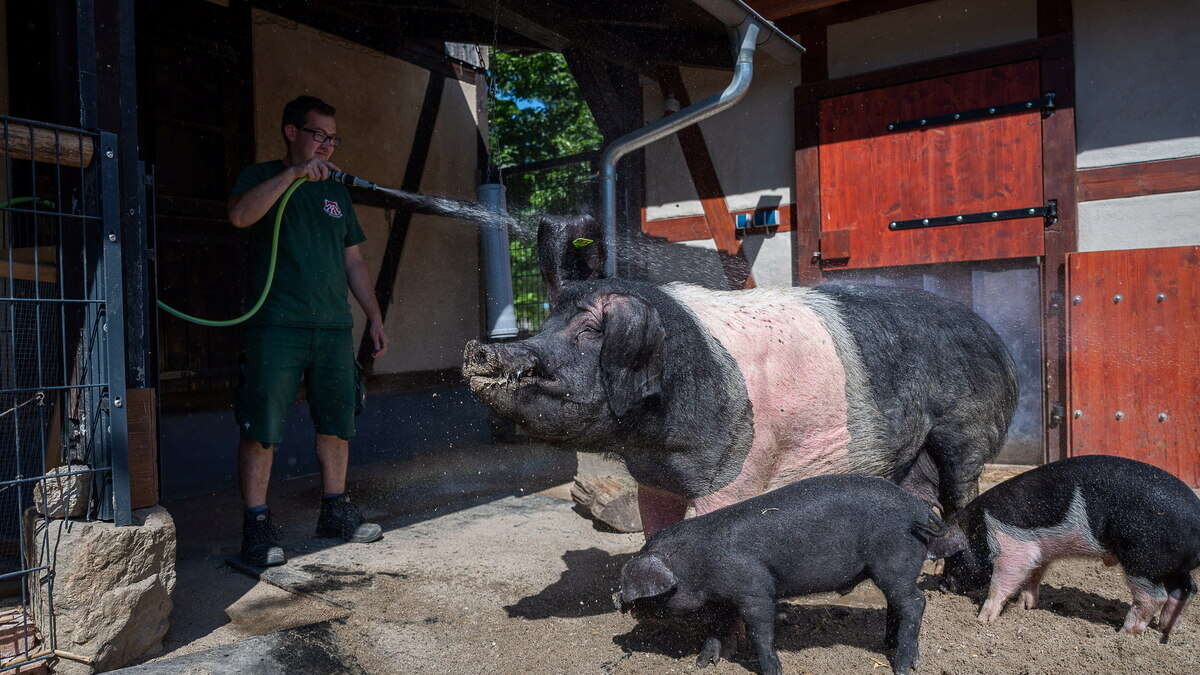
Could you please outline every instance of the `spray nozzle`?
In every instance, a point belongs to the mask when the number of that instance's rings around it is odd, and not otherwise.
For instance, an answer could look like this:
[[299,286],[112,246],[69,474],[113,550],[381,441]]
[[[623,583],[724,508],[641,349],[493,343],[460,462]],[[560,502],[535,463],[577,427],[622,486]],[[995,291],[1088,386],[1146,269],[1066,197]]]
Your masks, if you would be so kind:
[[349,187],[356,187],[365,189],[378,190],[380,189],[378,185],[342,171],[335,170],[331,170],[329,180],[337,182]]

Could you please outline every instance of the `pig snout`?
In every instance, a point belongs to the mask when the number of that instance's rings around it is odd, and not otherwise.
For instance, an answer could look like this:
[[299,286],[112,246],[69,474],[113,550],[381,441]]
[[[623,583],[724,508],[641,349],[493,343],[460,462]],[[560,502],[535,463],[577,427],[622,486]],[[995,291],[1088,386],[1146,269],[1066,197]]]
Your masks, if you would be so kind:
[[478,394],[487,389],[504,386],[509,387],[520,385],[524,379],[533,376],[540,365],[536,355],[529,350],[513,345],[484,344],[472,339],[464,348],[463,375],[474,392]]

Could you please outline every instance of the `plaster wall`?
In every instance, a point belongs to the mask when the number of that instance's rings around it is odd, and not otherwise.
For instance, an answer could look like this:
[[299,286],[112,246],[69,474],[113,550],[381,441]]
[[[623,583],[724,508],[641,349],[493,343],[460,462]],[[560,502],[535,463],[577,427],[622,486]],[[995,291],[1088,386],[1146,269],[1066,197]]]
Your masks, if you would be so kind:
[[1147,248],[1192,245],[1200,245],[1200,190],[1085,202],[1078,204],[1078,251],[1090,251]]
[[1079,169],[1146,161],[1200,155],[1200,38],[1200,3],[1193,0],[1074,0],[1074,13],[1077,111],[1076,118],[1078,165]]
[[831,26],[828,30],[828,61],[830,78],[834,79],[1037,38],[1037,0],[938,0]]

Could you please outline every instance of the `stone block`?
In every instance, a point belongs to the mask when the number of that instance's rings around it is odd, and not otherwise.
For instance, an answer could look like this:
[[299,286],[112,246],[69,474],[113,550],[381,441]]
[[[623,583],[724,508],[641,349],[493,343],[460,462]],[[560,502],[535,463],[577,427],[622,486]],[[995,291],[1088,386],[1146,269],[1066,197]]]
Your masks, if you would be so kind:
[[[46,520],[27,510],[29,539],[26,552],[31,567],[53,564],[53,615],[58,647],[91,661],[90,665],[60,659],[55,672],[84,673],[100,672],[122,667],[139,658],[157,653],[167,632],[175,584],[176,532],[173,520],[165,509],[158,506],[133,512],[136,526],[116,527],[113,523]],[[35,624],[41,627],[50,626],[50,585],[45,583],[45,570],[33,574],[30,601]],[[49,547],[42,546],[42,537],[49,535]]]

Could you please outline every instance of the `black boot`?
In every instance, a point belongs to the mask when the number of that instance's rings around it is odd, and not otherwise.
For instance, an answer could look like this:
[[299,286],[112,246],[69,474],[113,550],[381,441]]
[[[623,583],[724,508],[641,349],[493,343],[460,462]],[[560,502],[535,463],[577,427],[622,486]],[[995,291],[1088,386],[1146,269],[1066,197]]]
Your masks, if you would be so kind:
[[366,522],[357,507],[351,503],[348,495],[344,494],[335,497],[323,498],[316,531],[316,537],[341,538],[348,542],[359,543],[367,543],[379,540],[382,536],[382,529],[378,524]]
[[282,548],[278,545],[278,533],[271,520],[269,510],[256,514],[246,514],[244,520],[241,559],[246,564],[259,567],[283,565],[286,561]]

